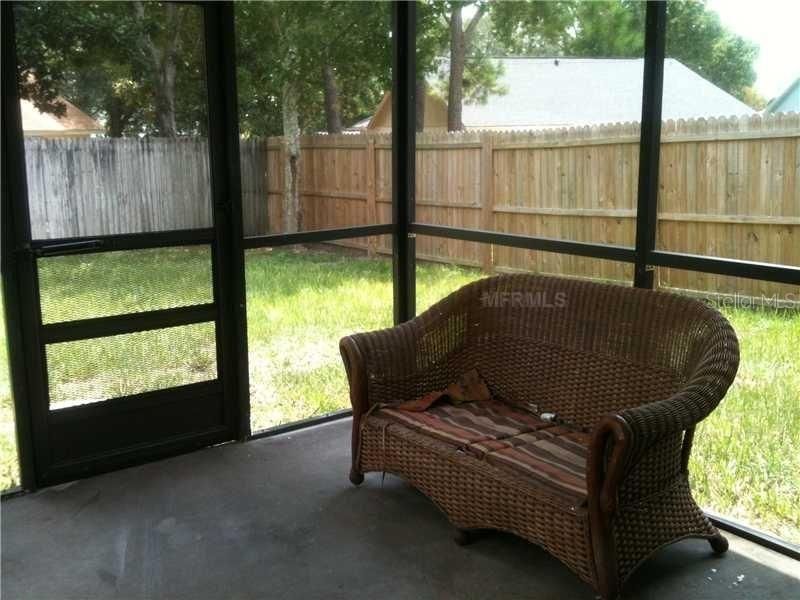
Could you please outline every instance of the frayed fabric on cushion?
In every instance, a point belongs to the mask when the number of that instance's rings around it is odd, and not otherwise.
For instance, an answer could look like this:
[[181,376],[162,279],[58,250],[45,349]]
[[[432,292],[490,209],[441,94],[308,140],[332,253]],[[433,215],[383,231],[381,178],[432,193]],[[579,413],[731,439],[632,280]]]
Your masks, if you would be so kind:
[[397,409],[417,412],[427,410],[435,404],[446,402],[456,405],[471,402],[484,402],[491,399],[491,395],[487,386],[476,370],[472,369],[464,374],[456,381],[443,390],[431,392],[420,398],[403,402],[395,406]]

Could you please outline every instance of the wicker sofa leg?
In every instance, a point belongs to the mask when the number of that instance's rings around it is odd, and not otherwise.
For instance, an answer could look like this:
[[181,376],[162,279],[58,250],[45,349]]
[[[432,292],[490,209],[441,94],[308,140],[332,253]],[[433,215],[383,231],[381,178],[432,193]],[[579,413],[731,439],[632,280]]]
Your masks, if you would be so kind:
[[620,591],[619,574],[617,567],[616,557],[608,544],[602,544],[606,547],[599,551],[603,554],[599,555],[595,548],[595,559],[599,558],[597,565],[597,572],[596,591],[602,600],[617,600]]
[[718,530],[715,535],[708,540],[714,553],[719,555],[723,554],[727,551],[729,547],[729,543],[726,537],[722,535]]
[[454,535],[454,540],[457,545],[462,546],[466,546],[470,544],[475,541],[475,537],[472,531],[465,529],[456,528]]
[[351,468],[349,474],[349,479],[352,484],[357,486],[364,482],[364,475],[360,468],[359,461],[360,451],[359,453],[360,441],[360,416],[354,416],[352,436],[352,459]]
[[360,468],[359,461],[360,433],[359,428],[360,422],[360,418],[354,416],[354,421],[352,435],[352,459],[351,468],[349,474],[349,479],[352,484],[357,486],[364,482],[364,475]]
[[612,585],[605,585],[601,583],[598,588],[598,597],[602,600],[618,600],[619,596],[619,588],[615,583]]
[[351,469],[349,475],[349,479],[353,485],[359,486],[365,479],[360,467],[361,421],[362,415],[358,412],[354,411],[351,438]]
[[349,479],[353,485],[357,486],[364,482],[364,475],[358,470],[354,464],[351,468],[349,475]]

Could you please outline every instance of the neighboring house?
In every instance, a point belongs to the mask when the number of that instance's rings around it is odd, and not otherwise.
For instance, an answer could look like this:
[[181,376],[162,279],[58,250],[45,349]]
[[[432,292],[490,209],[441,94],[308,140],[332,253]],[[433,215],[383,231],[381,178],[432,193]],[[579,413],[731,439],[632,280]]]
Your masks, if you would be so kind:
[[[352,126],[349,130],[354,131],[366,129],[373,131],[390,130],[392,125],[391,92],[387,92],[382,99],[372,117],[362,120]],[[447,102],[429,92],[425,97],[424,116],[424,129],[445,129],[447,125]]]
[[788,86],[786,90],[770,102],[765,109],[765,113],[785,113],[789,112],[800,113],[800,76],[793,83]]
[[61,98],[57,100],[65,105],[65,111],[62,116],[40,111],[31,101],[24,99],[20,100],[23,131],[24,136],[31,136],[52,138],[61,137],[88,137],[92,135],[100,135],[104,133],[104,129],[102,125],[67,100]]
[[[537,58],[503,58],[495,60],[503,66],[498,84],[507,93],[490,95],[484,104],[464,104],[462,118],[466,129],[539,129],[640,120],[643,82],[643,59]],[[667,119],[752,115],[756,111],[674,59],[666,59],[664,66],[664,88],[662,106],[662,118]],[[426,100],[425,129],[446,129],[447,103],[431,94]],[[372,118],[358,123],[352,129],[384,130],[391,127],[391,102],[388,92]]]

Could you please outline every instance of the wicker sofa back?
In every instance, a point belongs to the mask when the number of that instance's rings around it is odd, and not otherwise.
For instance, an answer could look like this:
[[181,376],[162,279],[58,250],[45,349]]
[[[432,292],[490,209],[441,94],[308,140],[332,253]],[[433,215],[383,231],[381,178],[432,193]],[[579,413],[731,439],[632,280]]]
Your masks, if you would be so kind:
[[540,412],[556,412],[569,422],[591,430],[604,415],[668,398],[688,380],[707,352],[713,352],[719,340],[712,333],[718,330],[730,337],[730,328],[717,311],[689,297],[576,280],[522,274],[485,278],[464,287],[438,302],[407,325],[421,335],[403,335],[405,326],[384,331],[400,345],[391,357],[383,357],[380,337],[374,345],[364,338],[370,369],[370,396],[375,402],[395,403],[447,385],[469,369],[476,368],[490,386],[494,395],[507,401],[532,406]]

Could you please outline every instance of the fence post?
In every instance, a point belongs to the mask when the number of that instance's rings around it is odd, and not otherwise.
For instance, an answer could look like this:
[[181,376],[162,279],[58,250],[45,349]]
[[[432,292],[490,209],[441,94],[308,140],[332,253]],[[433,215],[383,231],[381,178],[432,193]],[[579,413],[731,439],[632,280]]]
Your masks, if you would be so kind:
[[[481,185],[480,189],[481,211],[481,229],[489,231],[494,230],[494,182],[493,159],[493,135],[489,132],[482,132],[481,137],[481,172],[480,177]],[[482,267],[485,272],[493,272],[493,244],[484,244],[482,255]]]
[[284,216],[285,210],[283,196],[284,198],[285,188],[287,184],[284,167],[285,161],[283,137],[277,137],[278,142],[277,149],[276,174],[276,178],[281,181],[277,205],[277,219],[273,226],[273,233],[285,233],[284,228]]
[[[367,133],[367,139],[365,148],[366,154],[365,164],[366,168],[366,220],[367,224],[374,224],[378,223],[376,190],[376,183],[375,142],[375,138]],[[377,253],[378,240],[374,236],[367,239],[367,256],[372,257]]]
[[269,211],[269,186],[270,182],[269,171],[269,147],[268,138],[258,139],[258,145],[260,152],[261,183],[264,197],[263,212],[263,221],[261,221],[259,229],[257,233],[261,235],[269,234],[271,225]]

